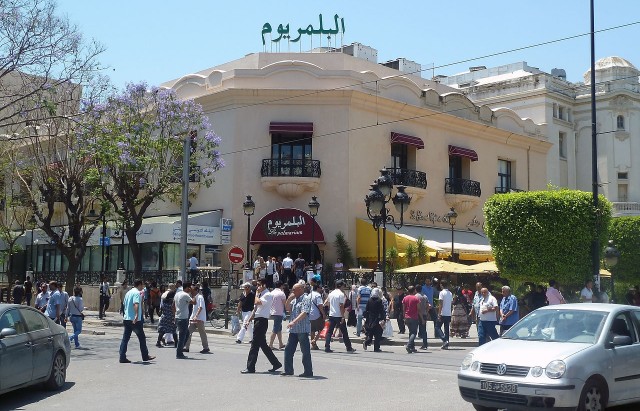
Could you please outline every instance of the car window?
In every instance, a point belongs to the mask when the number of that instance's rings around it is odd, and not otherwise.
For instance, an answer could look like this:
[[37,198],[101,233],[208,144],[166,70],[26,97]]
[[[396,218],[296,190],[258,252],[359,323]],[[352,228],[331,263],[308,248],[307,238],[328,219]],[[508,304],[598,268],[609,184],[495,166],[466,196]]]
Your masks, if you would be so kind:
[[640,340],[640,334],[639,336],[640,330],[640,311],[633,311],[632,313],[632,317],[635,317],[636,323],[636,334],[638,338],[637,338],[636,342],[639,342]]
[[41,330],[46,328],[45,320],[42,315],[34,311],[27,309],[22,309],[22,315],[25,321],[26,329],[30,332]]
[[602,329],[607,313],[596,311],[572,310],[561,309],[563,310],[546,310],[534,311],[528,315],[504,334],[504,338],[512,339],[546,341],[553,342],[563,342],[584,343],[593,344],[597,341]]
[[637,338],[633,324],[627,313],[619,313],[613,321],[610,327],[610,334],[614,336],[617,335],[625,336],[629,336],[633,342],[637,342]]
[[0,330],[6,328],[12,328],[16,330],[17,334],[22,334],[26,332],[22,319],[18,310],[12,309],[14,310],[9,310],[4,313],[0,319]]

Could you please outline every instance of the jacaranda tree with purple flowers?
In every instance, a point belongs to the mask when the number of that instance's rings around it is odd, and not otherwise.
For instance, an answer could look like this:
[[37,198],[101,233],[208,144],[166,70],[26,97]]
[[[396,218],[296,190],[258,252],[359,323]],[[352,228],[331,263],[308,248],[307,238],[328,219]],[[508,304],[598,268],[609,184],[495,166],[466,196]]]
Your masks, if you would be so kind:
[[145,213],[154,202],[165,201],[180,203],[184,139],[191,139],[190,181],[210,188],[214,173],[224,165],[217,148],[221,140],[214,132],[200,105],[191,100],[180,100],[172,90],[156,88],[149,89],[145,83],[128,85],[124,91],[109,98],[104,104],[86,107],[93,114],[92,121],[85,125],[82,136],[94,154],[96,166],[91,177],[101,188],[101,195],[110,206],[110,210],[126,234],[134,260],[135,274],[139,275],[142,270],[142,258],[136,234],[140,230]]

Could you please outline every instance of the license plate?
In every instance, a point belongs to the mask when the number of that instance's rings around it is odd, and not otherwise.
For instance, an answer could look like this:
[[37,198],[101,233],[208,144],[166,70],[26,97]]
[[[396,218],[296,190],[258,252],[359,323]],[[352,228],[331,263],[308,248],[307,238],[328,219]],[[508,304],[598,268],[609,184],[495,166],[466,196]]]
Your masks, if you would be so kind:
[[508,383],[504,383],[492,381],[481,380],[481,390],[496,392],[511,393],[517,393],[517,384]]

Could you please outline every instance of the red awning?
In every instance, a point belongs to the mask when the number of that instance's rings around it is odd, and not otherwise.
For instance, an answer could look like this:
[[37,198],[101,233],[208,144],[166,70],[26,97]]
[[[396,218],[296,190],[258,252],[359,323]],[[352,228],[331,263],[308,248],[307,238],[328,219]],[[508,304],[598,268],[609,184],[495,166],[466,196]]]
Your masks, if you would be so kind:
[[261,218],[255,226],[252,232],[250,239],[251,244],[279,244],[277,243],[310,244],[313,242],[318,244],[325,243],[324,235],[320,226],[308,213],[297,209],[289,208],[281,208],[273,211]]
[[269,128],[269,132],[273,134],[274,133],[313,133],[313,122],[271,122]]
[[403,134],[394,132],[391,132],[391,143],[397,143],[409,145],[416,147],[418,149],[424,149],[424,142],[420,138],[413,136]]
[[478,160],[478,156],[476,152],[475,151],[471,149],[463,148],[451,145],[449,145],[448,151],[449,155],[466,157],[470,159],[472,161],[476,161]]

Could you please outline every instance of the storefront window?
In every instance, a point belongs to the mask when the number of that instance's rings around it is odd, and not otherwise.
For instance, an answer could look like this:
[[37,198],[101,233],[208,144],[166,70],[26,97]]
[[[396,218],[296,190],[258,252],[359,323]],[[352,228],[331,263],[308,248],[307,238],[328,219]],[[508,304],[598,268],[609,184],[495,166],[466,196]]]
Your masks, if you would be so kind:
[[144,243],[139,245],[141,254],[142,262],[142,271],[159,270],[159,247],[158,243]]

